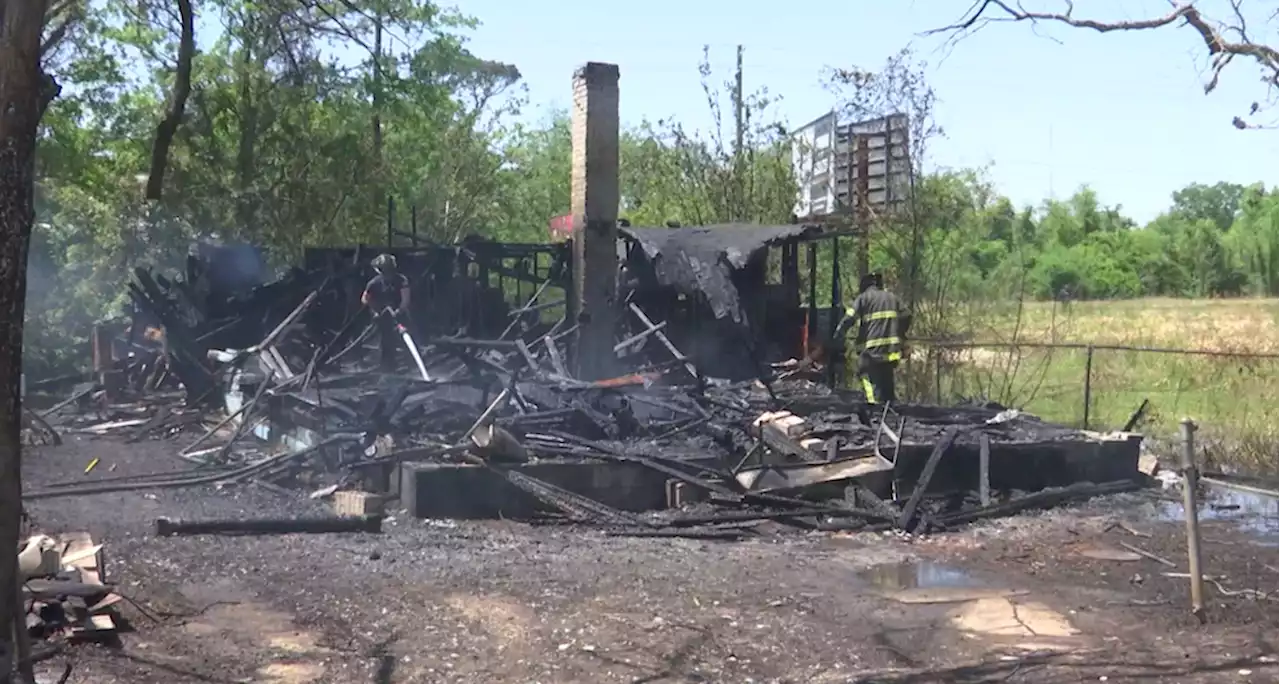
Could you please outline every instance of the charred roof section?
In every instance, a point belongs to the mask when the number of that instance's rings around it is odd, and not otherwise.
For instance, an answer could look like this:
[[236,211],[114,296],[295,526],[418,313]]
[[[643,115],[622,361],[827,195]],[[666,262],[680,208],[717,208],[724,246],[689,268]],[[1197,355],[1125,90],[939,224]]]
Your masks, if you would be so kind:
[[706,226],[672,228],[650,227],[619,227],[620,234],[639,247],[650,264],[658,285],[674,288],[685,295],[702,295],[717,319],[729,318],[736,323],[746,322],[738,291],[731,278],[732,272],[744,268],[753,257],[770,246],[791,240],[816,236],[822,233],[821,226],[810,224],[767,226],[751,224],[721,224]]

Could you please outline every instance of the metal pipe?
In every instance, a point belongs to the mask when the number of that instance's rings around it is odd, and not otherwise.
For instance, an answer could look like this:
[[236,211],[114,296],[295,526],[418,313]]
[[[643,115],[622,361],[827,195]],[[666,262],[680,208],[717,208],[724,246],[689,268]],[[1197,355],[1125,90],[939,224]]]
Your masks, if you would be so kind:
[[1204,622],[1203,584],[1197,502],[1196,497],[1198,474],[1195,463],[1194,444],[1194,434],[1197,428],[1194,422],[1189,418],[1184,418],[1181,422],[1183,446],[1180,456],[1180,466],[1183,478],[1183,502],[1186,519],[1192,611],[1198,620]]

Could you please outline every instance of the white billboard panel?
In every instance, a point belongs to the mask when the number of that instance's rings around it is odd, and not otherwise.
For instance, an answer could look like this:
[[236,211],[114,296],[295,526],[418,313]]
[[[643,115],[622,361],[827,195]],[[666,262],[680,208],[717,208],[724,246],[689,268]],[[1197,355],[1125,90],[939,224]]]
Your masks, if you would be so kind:
[[857,141],[864,138],[867,149],[866,178],[868,206],[875,213],[893,210],[908,198],[911,184],[911,171],[907,117],[902,114],[840,125],[833,111],[793,133],[793,159],[798,187],[795,215],[802,218],[823,216],[843,211],[856,210],[859,200],[859,165]]
[[834,155],[837,124],[837,117],[834,110],[792,133],[792,161],[798,186],[796,202],[793,212],[798,217],[822,216],[835,212]]

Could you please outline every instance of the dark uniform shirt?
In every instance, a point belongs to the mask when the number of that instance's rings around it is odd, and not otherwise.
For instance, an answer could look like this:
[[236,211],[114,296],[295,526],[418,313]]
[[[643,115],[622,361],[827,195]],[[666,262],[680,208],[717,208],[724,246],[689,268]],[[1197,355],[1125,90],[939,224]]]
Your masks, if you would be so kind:
[[379,312],[387,308],[398,309],[401,303],[401,291],[408,287],[408,281],[402,274],[393,273],[391,274],[380,274],[371,279],[367,285],[365,291],[368,295],[370,307]]
[[837,328],[835,339],[840,340],[850,327],[857,326],[855,343],[862,354],[881,361],[897,361],[901,360],[902,342],[911,321],[910,313],[905,310],[900,299],[891,292],[873,287],[861,293],[846,311]]

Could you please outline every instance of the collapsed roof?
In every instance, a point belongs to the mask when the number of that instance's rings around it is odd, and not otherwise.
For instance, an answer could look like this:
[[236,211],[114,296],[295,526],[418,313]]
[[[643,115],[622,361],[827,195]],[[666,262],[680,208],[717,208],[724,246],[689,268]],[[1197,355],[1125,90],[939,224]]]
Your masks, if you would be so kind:
[[619,227],[619,233],[640,247],[651,264],[658,283],[688,295],[702,295],[717,319],[729,318],[736,323],[743,323],[745,319],[737,289],[731,278],[732,272],[744,268],[758,252],[776,244],[821,233],[822,227],[810,224],[768,226],[751,224],[719,224],[717,225],[673,228]]

